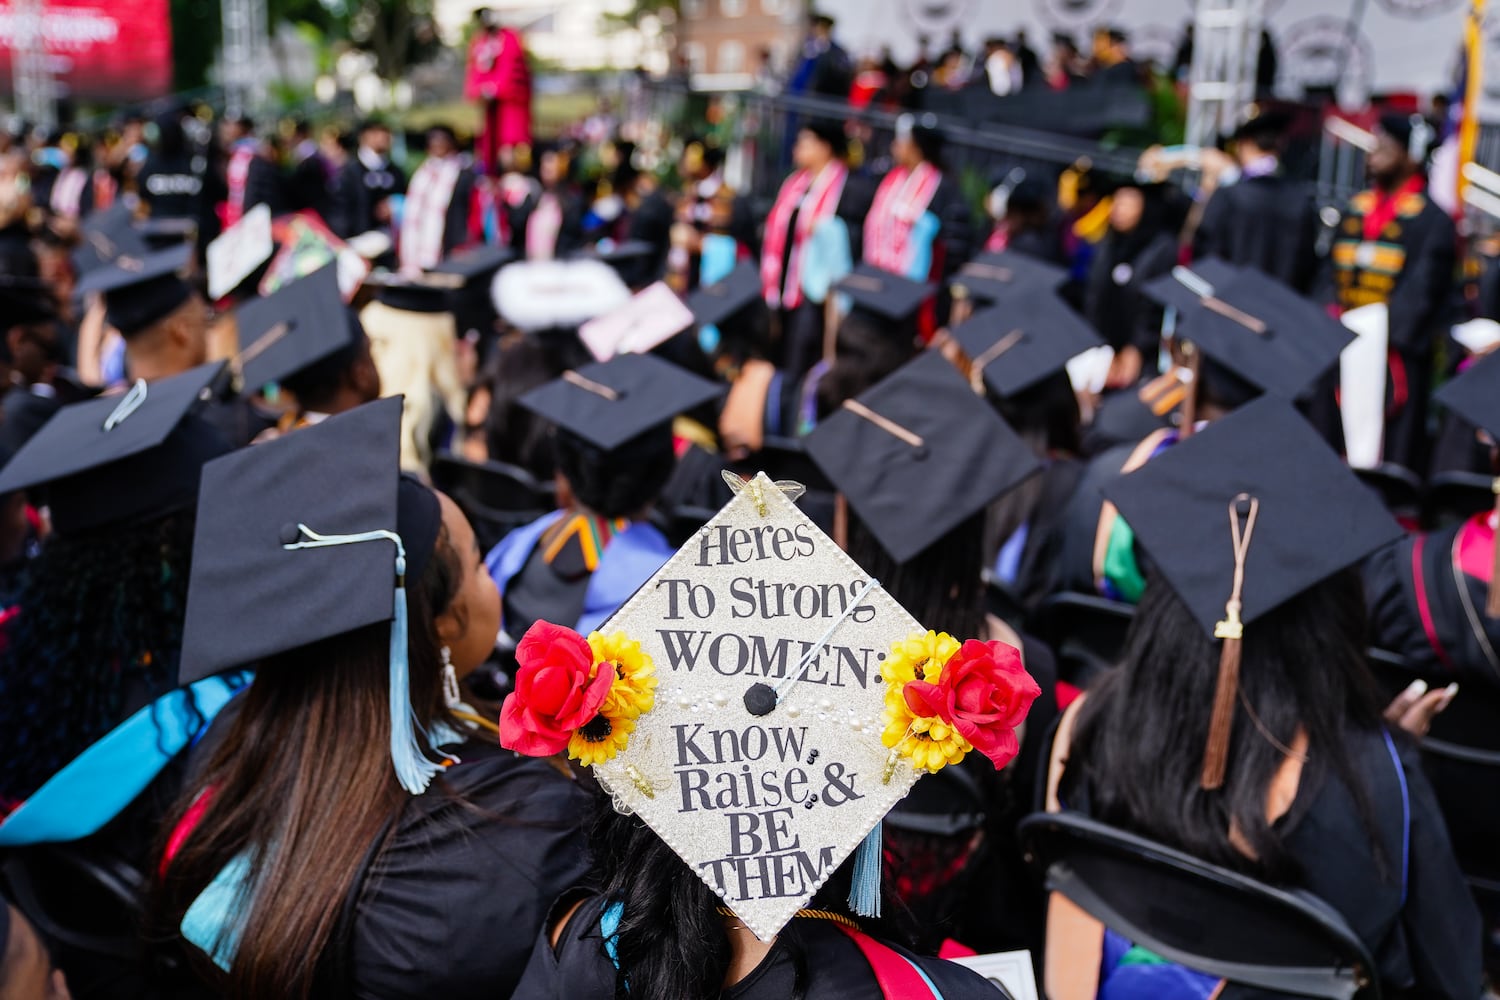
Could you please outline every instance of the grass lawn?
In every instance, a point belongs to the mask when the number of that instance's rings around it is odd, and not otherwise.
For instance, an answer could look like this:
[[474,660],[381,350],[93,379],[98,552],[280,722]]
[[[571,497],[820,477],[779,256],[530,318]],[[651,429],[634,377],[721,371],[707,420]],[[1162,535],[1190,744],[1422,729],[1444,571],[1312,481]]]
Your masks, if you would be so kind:
[[[565,94],[543,94],[536,97],[533,104],[533,130],[539,136],[546,137],[555,136],[562,127],[589,115],[597,105],[597,96],[590,91]],[[462,100],[442,103],[412,107],[395,120],[400,126],[412,131],[419,131],[435,124],[449,124],[462,134],[471,134],[476,131],[479,124],[478,108]]]

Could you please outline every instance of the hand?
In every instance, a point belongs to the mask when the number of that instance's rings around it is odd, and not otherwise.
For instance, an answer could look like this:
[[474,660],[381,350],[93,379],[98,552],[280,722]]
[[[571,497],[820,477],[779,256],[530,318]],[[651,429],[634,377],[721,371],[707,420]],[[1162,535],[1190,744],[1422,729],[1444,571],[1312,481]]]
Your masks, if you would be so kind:
[[1116,353],[1105,381],[1105,387],[1111,389],[1122,389],[1131,387],[1140,379],[1143,363],[1141,352],[1134,346],[1127,345]]
[[1393,700],[1384,712],[1385,721],[1420,739],[1428,733],[1433,718],[1446,709],[1458,692],[1458,685],[1454,683],[1444,688],[1430,691],[1425,681],[1415,680]]

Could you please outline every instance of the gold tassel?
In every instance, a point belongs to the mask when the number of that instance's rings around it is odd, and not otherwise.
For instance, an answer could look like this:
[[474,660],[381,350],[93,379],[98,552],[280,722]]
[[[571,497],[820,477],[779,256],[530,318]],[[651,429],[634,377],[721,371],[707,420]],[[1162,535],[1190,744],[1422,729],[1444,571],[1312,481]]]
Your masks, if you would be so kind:
[[1179,441],[1187,440],[1194,434],[1197,417],[1197,406],[1199,391],[1200,358],[1198,348],[1190,342],[1184,341],[1182,346],[1186,367],[1190,376],[1186,385],[1181,408],[1181,425],[1179,429]]
[[1485,612],[1486,616],[1492,618],[1500,618],[1500,475],[1492,481],[1492,489],[1496,497],[1494,510],[1497,523],[1493,546],[1491,577],[1489,582]]
[[[1236,703],[1238,698],[1244,628],[1241,618],[1245,565],[1259,509],[1259,499],[1243,493],[1230,502],[1229,511],[1234,567],[1231,594],[1225,605],[1225,618],[1214,625],[1214,637],[1222,642],[1218,676],[1205,749],[1200,785],[1207,790],[1216,790],[1224,785]],[[1247,505],[1241,529],[1241,505]]]
[[1227,620],[1219,623],[1214,633],[1222,639],[1218,677],[1204,756],[1201,785],[1204,789],[1213,790],[1222,787],[1225,779],[1228,754],[1238,690],[1242,645],[1242,627],[1238,620],[1237,609],[1232,609]]

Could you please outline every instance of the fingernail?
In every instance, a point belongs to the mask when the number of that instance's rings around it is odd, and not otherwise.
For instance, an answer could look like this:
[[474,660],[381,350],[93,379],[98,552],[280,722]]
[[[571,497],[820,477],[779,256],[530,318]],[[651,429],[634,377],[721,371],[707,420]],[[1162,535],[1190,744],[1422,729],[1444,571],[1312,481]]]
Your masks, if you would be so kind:
[[1425,681],[1419,679],[1412,682],[1403,693],[1404,696],[1410,698],[1419,698],[1427,692],[1428,686]]
[[1456,683],[1452,683],[1445,689],[1444,696],[1445,703],[1450,701],[1457,695],[1460,686]]

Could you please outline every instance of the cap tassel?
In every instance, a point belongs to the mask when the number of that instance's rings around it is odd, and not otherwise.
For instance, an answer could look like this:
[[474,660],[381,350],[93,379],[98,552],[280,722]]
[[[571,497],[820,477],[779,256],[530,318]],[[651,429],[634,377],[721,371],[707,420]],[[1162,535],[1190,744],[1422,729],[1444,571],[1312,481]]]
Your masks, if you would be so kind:
[[390,635],[389,666],[390,755],[398,782],[409,794],[418,795],[424,793],[442,766],[428,758],[418,740],[414,712],[410,699],[408,650],[409,631],[405,581],[406,564],[404,554],[398,553],[396,564],[397,581],[395,591],[394,615]]
[[1181,414],[1181,425],[1179,429],[1179,440],[1186,440],[1194,434],[1196,429],[1200,368],[1200,357],[1196,345],[1184,340],[1182,347],[1187,377],[1187,383],[1182,403]]
[[1494,509],[1496,524],[1492,558],[1491,575],[1488,588],[1485,610],[1486,617],[1500,618],[1500,475],[1492,480],[1492,490],[1496,497]]
[[[1245,562],[1259,508],[1258,499],[1242,493],[1231,502],[1229,509],[1234,559],[1233,590],[1225,608],[1226,617],[1215,625],[1214,636],[1222,642],[1218,675],[1205,751],[1200,785],[1207,791],[1223,787],[1227,770],[1227,760],[1238,692],[1242,656],[1243,626],[1241,618]],[[1246,503],[1248,508],[1242,533],[1240,507]]]
[[848,903],[853,913],[858,916],[868,918],[878,918],[881,914],[881,871],[883,848],[883,822],[878,822],[861,842],[856,850]]

